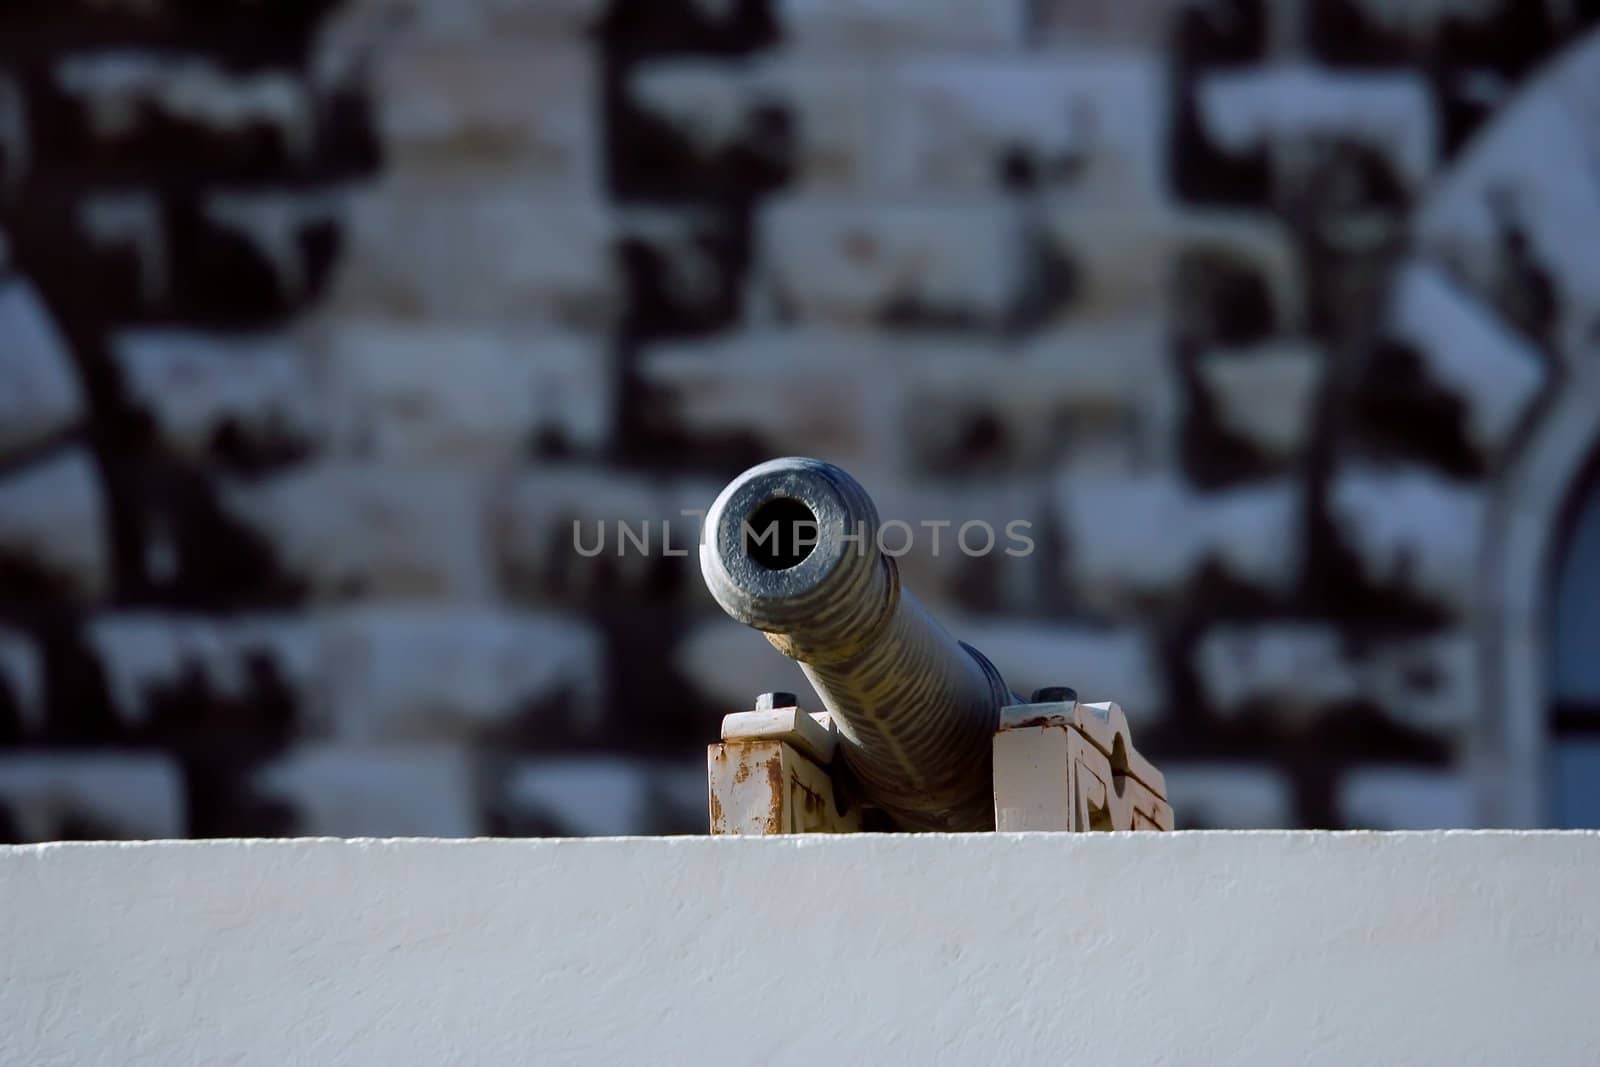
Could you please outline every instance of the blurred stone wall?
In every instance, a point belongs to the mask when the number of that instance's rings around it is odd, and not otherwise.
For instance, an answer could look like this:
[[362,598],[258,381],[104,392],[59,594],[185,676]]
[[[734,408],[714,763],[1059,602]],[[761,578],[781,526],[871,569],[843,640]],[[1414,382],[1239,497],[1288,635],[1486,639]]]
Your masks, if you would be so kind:
[[[681,550],[722,480],[772,454],[817,454],[860,476],[888,518],[1031,523],[1038,550],[1024,559],[919,548],[901,562],[909,582],[1023,691],[1049,682],[1124,704],[1188,826],[1461,826],[1502,817],[1486,793],[1501,716],[1540,717],[1488,688],[1504,597],[1483,579],[1497,516],[1525,484],[1566,478],[1513,462],[1597,336],[1600,54],[1566,46],[1600,10],[1593,2],[1156,0],[359,0],[270,4],[171,0],[39,1],[0,12],[0,806],[0,837],[692,832],[704,826],[703,744],[759,690],[800,686],[793,666],[713,609],[692,558],[662,553],[662,521]],[[651,522],[652,552],[581,556],[573,522]]]

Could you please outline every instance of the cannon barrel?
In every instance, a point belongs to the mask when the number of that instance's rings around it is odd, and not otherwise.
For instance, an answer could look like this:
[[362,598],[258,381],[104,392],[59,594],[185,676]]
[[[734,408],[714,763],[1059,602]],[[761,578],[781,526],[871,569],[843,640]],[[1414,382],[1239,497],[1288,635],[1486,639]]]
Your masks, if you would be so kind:
[[838,728],[842,756],[866,801],[886,811],[903,829],[969,831],[993,829],[992,743],[1001,707],[1015,700],[993,665],[978,651],[956,640],[901,586],[896,560],[880,551],[878,513],[864,489],[839,467],[810,458],[784,458],[757,465],[731,481],[709,510],[700,551],[703,575],[713,597],[732,618],[762,631],[778,650],[799,663]]

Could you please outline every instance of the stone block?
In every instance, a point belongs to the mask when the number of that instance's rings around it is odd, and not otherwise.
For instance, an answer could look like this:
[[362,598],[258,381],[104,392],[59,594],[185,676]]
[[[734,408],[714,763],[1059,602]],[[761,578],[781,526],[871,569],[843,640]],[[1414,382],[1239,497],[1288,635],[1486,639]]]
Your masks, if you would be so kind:
[[1214,307],[1200,287],[1189,293],[1194,276],[1239,278],[1236,287],[1253,307],[1244,313],[1267,320],[1252,327],[1262,334],[1293,332],[1304,322],[1304,281],[1294,242],[1284,224],[1260,214],[1233,211],[1105,210],[1050,197],[1040,215],[1051,264],[1050,306],[1058,316],[1077,318],[1155,317],[1169,320],[1186,334],[1209,337],[1226,332],[1210,320],[1225,315],[1236,320],[1242,314],[1237,307]]
[[1309,442],[1313,431],[1316,407],[1324,377],[1323,354],[1305,343],[1270,343],[1242,349],[1221,349],[1204,352],[1198,357],[1197,368],[1205,398],[1220,427],[1231,436],[1245,442],[1274,459],[1287,459],[1300,455]]
[[1041,221],[1052,264],[1051,309],[1059,319],[1122,320],[1142,315],[1165,321],[1170,284],[1165,272],[1151,264],[1168,264],[1173,253],[1177,222],[1170,214],[1137,211],[1112,212],[1073,206],[1047,204]]
[[1301,570],[1301,501],[1298,486],[1286,480],[1274,480],[1214,493],[1197,493],[1165,475],[1146,475],[1116,479],[1068,474],[1058,480],[1057,517],[1067,538],[1062,570],[1074,593],[1094,610],[1116,612],[1181,597],[1205,564],[1213,564],[1225,576],[1267,597],[1288,595]]
[[528,188],[579,193],[599,182],[601,104],[593,54],[577,42],[565,47],[531,47],[527,41],[492,37],[455,41],[415,40],[378,50],[371,89],[376,125],[383,143],[388,166],[412,173],[464,174],[502,177]]
[[369,40],[384,31],[399,31],[404,41],[440,41],[455,44],[491,44],[524,36],[541,39],[580,38],[589,32],[607,11],[612,0],[459,0],[444,5],[426,0],[356,0],[341,6],[338,17],[356,24]]
[[113,712],[129,730],[161,729],[158,716],[181,700],[189,717],[200,714],[199,700],[212,702],[220,714],[287,697],[307,735],[353,744],[380,744],[510,735],[532,724],[566,732],[589,730],[600,714],[604,655],[600,637],[582,623],[554,614],[484,608],[432,607],[399,603],[306,616],[251,616],[219,618],[161,612],[119,612],[98,617],[88,626],[88,641],[104,674]]
[[[1422,73],[1333,73],[1310,67],[1289,66],[1218,72],[1202,76],[1197,89],[1201,125],[1212,144],[1228,155],[1242,156],[1264,151],[1280,167],[1293,167],[1291,150],[1317,142],[1359,145],[1382,157],[1402,186],[1414,192],[1420,190],[1435,170],[1440,152],[1438,130],[1429,88]],[[1293,180],[1293,171],[1277,176]]]
[[1019,308],[1033,272],[1033,247],[1020,206],[999,199],[922,203],[782,197],[761,209],[759,227],[759,269],[775,306],[801,320],[861,323],[930,320],[944,323],[993,327],[1005,323]]
[[94,601],[108,594],[113,579],[106,504],[98,470],[86,451],[75,448],[57,452],[9,474],[0,484],[0,556],[35,573],[69,597]]
[[1600,79],[1600,45],[1592,40],[1563,54],[1538,81],[1495,115],[1495,121],[1471,142],[1423,208],[1416,222],[1417,244],[1519,328],[1570,361],[1583,359],[1593,345],[1595,321],[1600,321],[1600,188],[1589,178],[1595,153],[1600,150],[1600,123],[1595,120],[1593,102]]
[[1469,634],[1454,632],[1408,638],[1397,637],[1361,642],[1330,625],[1305,623],[1212,626],[1194,649],[1194,667],[1210,707],[1224,718],[1265,707],[1282,722],[1308,724],[1320,716],[1357,705],[1369,707],[1402,726],[1444,735],[1460,735],[1470,728],[1481,709],[1474,644]]
[[142,327],[114,334],[110,347],[129,399],[149,415],[163,443],[177,453],[200,459],[218,449],[243,450],[282,457],[314,449],[325,437],[324,412],[303,347],[288,336],[269,334],[231,334]]
[[572,755],[519,762],[507,776],[496,811],[503,833],[532,835],[603,836],[663,834],[705,834],[708,826],[708,781],[704,758],[683,762],[666,762],[600,755]]
[[1113,450],[1121,467],[1134,466],[1138,457],[1164,453],[1176,402],[1165,333],[1158,322],[1124,320],[1056,326],[1017,344],[944,336],[905,338],[859,330],[761,330],[651,347],[643,354],[639,375],[649,388],[648,419],[675,437],[758,442],[770,454],[818,454],[851,470],[934,472],[1041,469],[1062,456],[1084,462]]
[[1245,763],[1171,763],[1163,761],[1161,766],[1179,829],[1269,829],[1294,827],[1298,823],[1290,783],[1282,772],[1268,766]]
[[321,651],[307,712],[315,730],[351,746],[498,737],[507,740],[529,730],[546,730],[559,735],[592,730],[601,715],[606,668],[601,635],[582,622],[557,614],[482,607],[433,607],[396,604],[367,607],[326,615],[321,626]]
[[898,454],[895,421],[903,368],[895,357],[892,339],[863,330],[753,330],[749,331],[648,347],[639,362],[639,376],[649,390],[647,419],[659,432],[708,439],[750,439],[772,454],[818,455],[852,470],[875,466]]
[[501,813],[509,833],[536,836],[623,836],[650,833],[656,820],[650,766],[634,759],[607,756],[571,756],[520,762],[508,777],[501,795]]
[[1158,203],[1165,198],[1166,87],[1163,67],[1152,53],[1096,52],[1064,60],[1058,57],[986,59],[928,58],[892,68],[884,93],[885,144],[882,149],[884,180],[889,187],[917,192],[969,190],[1011,186],[1049,189],[1070,199],[1103,206]]
[[701,835],[707,831],[709,824],[709,787],[706,761],[702,758],[652,766],[652,825],[658,833]]
[[1439,270],[1423,263],[1411,263],[1399,273],[1392,294],[1388,334],[1421,357],[1428,380],[1460,401],[1463,407],[1466,433],[1483,456],[1496,457],[1511,439],[1549,375],[1542,353],[1480,300],[1460,288]]
[[260,481],[230,483],[222,488],[222,504],[231,517],[259,534],[274,553],[280,570],[305,583],[315,597],[338,599],[372,595],[434,599],[482,599],[493,586],[486,523],[490,489],[487,470],[439,466],[378,465],[342,461],[310,465]]
[[1064,462],[1076,469],[1095,467],[1131,471],[1169,454],[1178,400],[1166,329],[1156,317],[1076,321],[1069,318],[1011,346],[908,340],[897,346],[887,394],[894,397],[895,445],[912,468],[924,473],[1042,471]]
[[803,50],[872,52],[949,48],[1002,51],[1023,45],[1028,25],[1028,0],[775,0],[775,13],[785,41]]
[[632,206],[622,210],[618,222],[620,257],[627,280],[628,329],[641,339],[665,336],[703,335],[729,325],[741,316],[748,284],[749,239],[744,220],[725,206],[683,210],[676,207]]
[[883,75],[864,60],[845,57],[785,57],[735,62],[694,58],[661,59],[643,64],[631,74],[627,87],[629,103],[643,115],[672,131],[697,164],[711,166],[740,157],[791,172],[796,183],[810,188],[865,188],[873,179]]
[[166,756],[156,754],[11,752],[0,756],[0,828],[18,842],[46,841],[64,839],[145,839],[178,838],[187,834],[185,789],[181,772]]
[[1138,730],[1161,721],[1167,713],[1166,670],[1157,649],[1145,634],[1131,627],[1102,628],[968,616],[943,620],[951,633],[985,653],[1012,689],[1026,698],[1036,687],[1063,685],[1075,688],[1082,702],[1115,701],[1125,710],[1137,745]]
[[107,151],[133,153],[158,151],[194,166],[229,169],[244,166],[300,165],[308,161],[317,145],[318,104],[307,80],[288,68],[228,69],[206,57],[123,48],[67,54],[54,68],[55,88],[75,105],[84,143],[77,146],[85,158],[103,157]]
[[84,400],[68,347],[35,288],[22,278],[0,281],[0,454],[24,448],[74,424],[83,414]]
[[124,727],[133,732],[160,727],[157,716],[178,706],[186,716],[200,716],[199,699],[239,709],[286,696],[297,705],[307,697],[321,658],[321,643],[316,622],[303,616],[250,616],[221,618],[154,610],[113,612],[97,616],[87,627],[86,638],[104,675],[112,711]]
[[1478,602],[1479,560],[1486,519],[1485,502],[1479,487],[1450,481],[1420,467],[1372,468],[1351,465],[1337,474],[1328,492],[1328,509],[1341,545],[1354,556],[1362,576],[1373,588],[1420,600],[1464,617]]
[[1034,39],[1048,46],[1076,51],[1094,47],[1111,47],[1143,50],[1166,46],[1174,38],[1178,17],[1188,5],[1182,0],[1129,0],[1109,5],[1101,0],[1035,0],[1033,5]]
[[600,467],[561,465],[537,467],[514,478],[495,495],[493,533],[496,557],[501,575],[515,595],[535,600],[552,599],[583,604],[608,595],[661,595],[663,572],[675,574],[677,581],[666,583],[694,601],[708,603],[700,576],[697,549],[702,518],[722,486],[709,481],[632,475]]
[[[763,692],[794,692],[803,708],[810,711],[824,710],[798,663],[776,651],[760,632],[722,616],[709,616],[689,627],[672,652],[674,670],[685,680],[703,708],[723,715],[753,709],[758,695]],[[709,725],[717,720],[708,718],[707,744],[715,740]]]
[[478,807],[476,771],[466,751],[450,746],[410,746],[382,747],[331,744],[302,746],[257,770],[250,783],[258,800],[287,807],[295,836],[382,837],[474,837],[484,830]]
[[586,452],[602,449],[611,437],[614,403],[611,358],[604,340],[535,321],[484,326],[444,323],[410,323],[384,319],[344,318],[327,323],[314,340],[320,401],[327,414],[334,445],[343,453],[399,462],[447,459],[507,460],[539,447]]
[[346,245],[328,307],[330,314],[365,312],[415,319],[457,318],[478,319],[542,316],[569,323],[605,325],[618,313],[622,294],[614,254],[616,223],[606,204],[581,198],[532,196],[519,183],[392,177],[353,197],[345,231]]
[[926,335],[904,339],[856,330],[758,330],[649,348],[640,362],[640,377],[650,389],[648,420],[674,437],[758,442],[770,454],[819,454],[851,470],[937,472],[1041,469],[1063,455],[1086,462],[1097,451],[1114,450],[1128,467],[1139,454],[1163,453],[1175,403],[1164,334],[1158,323],[1128,321],[1056,328],[1016,345]]
[[1471,829],[1481,825],[1470,781],[1463,774],[1419,768],[1371,766],[1355,769],[1342,776],[1338,791],[1338,807],[1345,827],[1379,830]]
[[957,607],[974,611],[1040,614],[1059,612],[1061,606],[1053,588],[1049,479],[1036,476],[1004,476],[943,480],[880,474],[856,470],[874,501],[882,521],[879,543],[885,553],[894,556],[903,584],[940,615],[952,614]]

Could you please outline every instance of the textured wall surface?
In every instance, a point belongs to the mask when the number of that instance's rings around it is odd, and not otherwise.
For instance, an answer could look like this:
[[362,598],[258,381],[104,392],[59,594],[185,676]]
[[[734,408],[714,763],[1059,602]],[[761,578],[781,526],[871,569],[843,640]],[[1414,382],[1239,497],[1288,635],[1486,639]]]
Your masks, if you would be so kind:
[[[104,1],[7,4],[0,32],[0,839],[260,834],[616,833],[703,826],[702,744],[759,690],[797,687],[793,668],[713,609],[692,560],[659,552],[663,520],[681,547],[723,479],[772,454],[817,454],[857,474],[889,517],[1032,522],[1040,549],[1024,560],[919,550],[902,562],[909,582],[1021,690],[1056,683],[1127,706],[1139,745],[1168,769],[1179,819],[1191,826],[1435,826],[1538,822],[1544,706],[1542,631],[1552,544],[1600,424],[1600,178],[1600,45],[1582,36],[1599,4],[1453,0],[1395,6],[1376,0],[873,0],[354,0],[284,4]],[[651,521],[656,551],[584,558],[573,549],[572,522]]]
[[19,1064],[386,1063],[991,1063],[1590,1063],[1600,1035],[1592,998],[1600,957],[1591,890],[1600,874],[1600,834],[1411,834],[1208,833],[1167,835],[990,835],[753,839],[173,843],[0,848],[0,981],[10,1022],[0,1030],[0,1061]]

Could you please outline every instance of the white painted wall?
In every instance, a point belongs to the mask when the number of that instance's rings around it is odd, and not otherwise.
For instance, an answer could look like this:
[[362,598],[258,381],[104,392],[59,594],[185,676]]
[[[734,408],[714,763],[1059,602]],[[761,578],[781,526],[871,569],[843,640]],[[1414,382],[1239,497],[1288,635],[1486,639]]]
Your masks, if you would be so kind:
[[1546,1067],[1593,1062],[1600,1045],[1600,833],[1355,834],[1239,832],[1123,835],[444,841],[303,841],[60,845],[0,848],[0,1064],[497,1064],[1004,1063],[1538,1063]]

